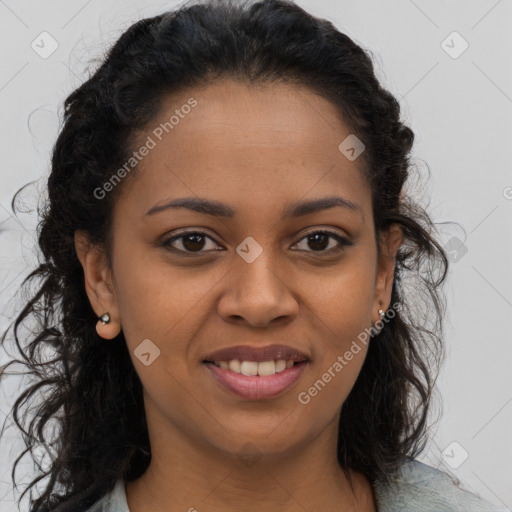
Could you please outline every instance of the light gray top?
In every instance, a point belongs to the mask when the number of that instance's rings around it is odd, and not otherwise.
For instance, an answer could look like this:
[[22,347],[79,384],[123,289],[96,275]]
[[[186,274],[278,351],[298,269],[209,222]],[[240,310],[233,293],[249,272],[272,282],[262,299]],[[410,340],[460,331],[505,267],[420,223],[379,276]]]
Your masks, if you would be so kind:
[[[437,469],[415,460],[411,460],[401,467],[396,481],[389,485],[377,480],[373,486],[378,512],[433,512],[512,512],[510,509],[496,507],[471,492],[461,489],[455,485],[450,476]],[[127,504],[124,480],[119,479],[112,490],[85,512],[130,512]]]

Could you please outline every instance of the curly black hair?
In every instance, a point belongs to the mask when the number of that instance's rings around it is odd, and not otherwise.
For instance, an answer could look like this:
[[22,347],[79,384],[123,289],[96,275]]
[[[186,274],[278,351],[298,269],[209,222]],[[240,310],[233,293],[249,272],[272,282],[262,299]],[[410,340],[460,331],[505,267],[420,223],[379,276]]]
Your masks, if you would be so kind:
[[[397,223],[404,233],[404,242],[397,253],[391,303],[400,305],[388,326],[375,336],[379,342],[371,343],[359,377],[343,405],[339,423],[338,459],[340,467],[361,472],[371,481],[388,478],[407,458],[415,458],[425,447],[434,387],[444,354],[442,322],[447,303],[442,288],[448,269],[448,259],[437,238],[437,228],[424,207],[406,191],[408,179],[415,177],[410,155],[415,133],[400,120],[400,103],[377,80],[370,53],[326,20],[314,17],[289,0],[234,1],[230,0],[207,0],[187,3],[171,11],[133,23],[114,44],[91,76],[65,99],[63,124],[52,151],[51,172],[47,182],[48,198],[40,212],[38,243],[43,256],[38,267],[23,280],[24,287],[35,279],[39,287],[3,335],[2,344],[11,328],[22,359],[14,359],[0,369],[3,378],[9,365],[17,363],[26,367],[34,382],[21,393],[10,412],[22,434],[26,448],[16,460],[11,474],[14,483],[16,465],[26,452],[42,446],[49,450],[52,462],[30,484],[19,499],[43,477],[48,482],[38,498],[29,500],[32,512],[83,511],[112,488],[118,477],[130,481],[144,474],[151,456],[140,381],[131,360],[122,331],[108,344],[96,332],[97,317],[86,294],[83,269],[75,251],[74,232],[84,230],[92,242],[104,248],[110,263],[112,208],[127,178],[101,200],[93,193],[132,155],[134,135],[155,117],[166,94],[227,78],[249,83],[284,81],[300,84],[331,101],[366,148],[359,160],[370,185],[376,235]],[[18,332],[21,324],[31,319],[35,326],[21,343]],[[20,415],[23,405],[36,401],[35,407]],[[44,390],[44,400],[35,400]]]

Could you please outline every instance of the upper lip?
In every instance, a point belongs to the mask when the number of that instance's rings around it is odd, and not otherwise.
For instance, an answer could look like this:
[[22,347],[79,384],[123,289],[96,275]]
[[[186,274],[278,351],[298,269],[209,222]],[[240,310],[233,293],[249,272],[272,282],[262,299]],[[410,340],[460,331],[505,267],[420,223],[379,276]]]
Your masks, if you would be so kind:
[[291,360],[295,362],[308,361],[308,357],[301,351],[285,345],[274,344],[262,347],[254,347],[246,345],[240,345],[223,348],[211,353],[203,359],[206,361],[227,361],[235,359],[243,361],[251,361],[258,362],[283,359],[287,360]]

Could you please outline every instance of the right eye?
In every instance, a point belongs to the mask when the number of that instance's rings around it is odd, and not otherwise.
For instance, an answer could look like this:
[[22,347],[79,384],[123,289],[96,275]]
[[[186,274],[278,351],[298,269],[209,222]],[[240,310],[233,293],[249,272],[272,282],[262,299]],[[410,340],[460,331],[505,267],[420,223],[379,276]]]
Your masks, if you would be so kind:
[[[176,235],[163,241],[161,245],[176,253],[192,254],[196,253],[217,251],[218,249],[203,250],[208,240],[215,242],[210,236],[203,232],[189,230]],[[175,242],[177,242],[178,247],[175,246]],[[216,243],[213,245],[218,247]]]

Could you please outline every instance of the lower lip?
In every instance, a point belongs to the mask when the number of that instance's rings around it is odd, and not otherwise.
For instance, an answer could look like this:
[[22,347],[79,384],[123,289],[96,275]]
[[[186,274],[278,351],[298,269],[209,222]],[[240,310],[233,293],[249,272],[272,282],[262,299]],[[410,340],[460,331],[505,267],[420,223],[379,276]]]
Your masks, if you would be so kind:
[[204,363],[215,379],[226,388],[237,396],[247,399],[253,400],[257,400],[275,397],[291,387],[300,377],[307,364],[305,360],[287,369],[275,374],[267,376],[247,376],[217,366],[212,363]]

